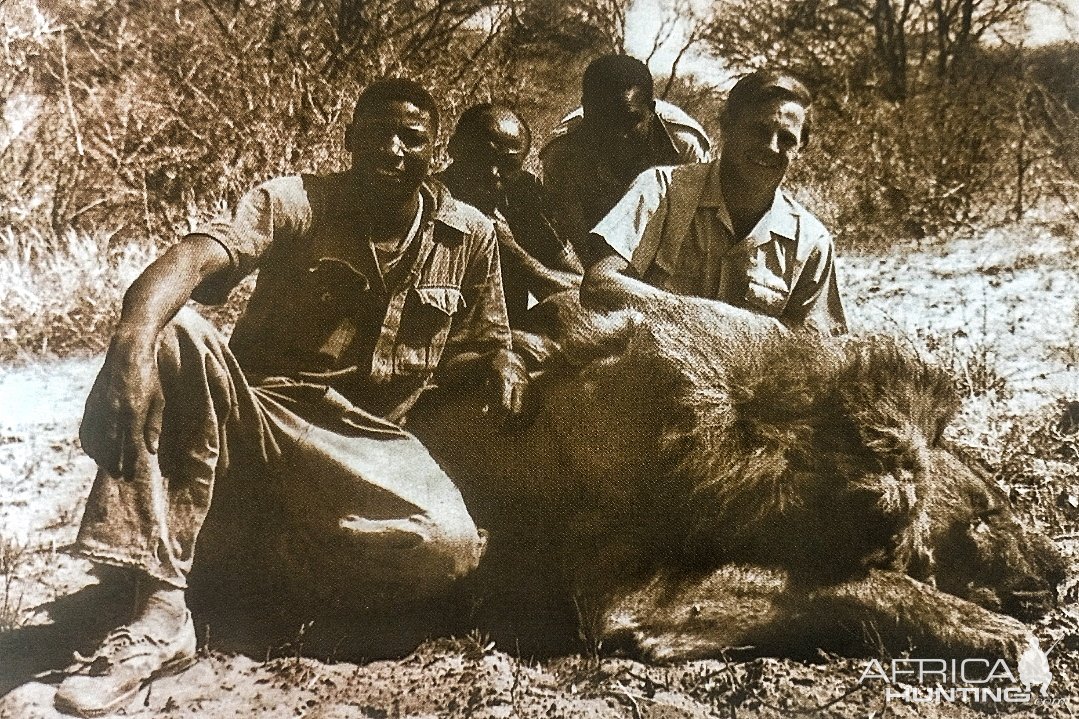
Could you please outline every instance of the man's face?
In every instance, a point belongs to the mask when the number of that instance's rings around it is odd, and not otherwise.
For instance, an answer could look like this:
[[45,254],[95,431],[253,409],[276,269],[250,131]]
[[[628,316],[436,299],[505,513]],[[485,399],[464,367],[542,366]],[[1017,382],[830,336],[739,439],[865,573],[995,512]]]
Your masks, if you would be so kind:
[[430,113],[407,101],[392,101],[382,105],[369,108],[354,118],[348,137],[347,149],[352,153],[352,168],[361,183],[379,195],[390,199],[409,196],[416,191],[428,174],[433,154],[433,128]]
[[452,145],[453,160],[464,186],[457,191],[461,199],[489,214],[505,206],[505,183],[520,171],[528,151],[527,133],[522,124],[509,117],[490,117],[480,132],[474,137],[462,137]]
[[585,102],[584,109],[586,122],[594,129],[601,140],[613,146],[630,145],[638,145],[647,139],[654,113],[654,102],[649,99],[645,89],[638,87],[631,87],[619,93]]
[[748,191],[755,193],[774,192],[782,180],[789,166],[801,148],[801,139],[806,118],[806,108],[796,102],[779,97],[754,108],[746,109],[731,119],[723,129],[722,161],[724,168],[734,173],[737,182]]

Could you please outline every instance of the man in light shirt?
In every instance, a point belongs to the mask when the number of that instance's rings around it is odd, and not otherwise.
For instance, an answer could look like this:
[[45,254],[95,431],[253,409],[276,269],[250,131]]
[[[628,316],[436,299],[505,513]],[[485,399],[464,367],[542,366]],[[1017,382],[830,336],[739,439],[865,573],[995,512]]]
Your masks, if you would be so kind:
[[831,234],[815,217],[780,188],[787,170],[810,136],[812,95],[798,79],[783,73],[759,71],[742,78],[731,91],[720,121],[723,143],[719,158],[708,164],[659,167],[641,172],[627,193],[592,230],[589,252],[597,259],[588,270],[581,290],[583,301],[610,306],[632,305],[637,298],[661,291],[714,299],[771,317],[792,328],[808,328],[827,335],[846,332],[847,324],[834,268],[835,250]]

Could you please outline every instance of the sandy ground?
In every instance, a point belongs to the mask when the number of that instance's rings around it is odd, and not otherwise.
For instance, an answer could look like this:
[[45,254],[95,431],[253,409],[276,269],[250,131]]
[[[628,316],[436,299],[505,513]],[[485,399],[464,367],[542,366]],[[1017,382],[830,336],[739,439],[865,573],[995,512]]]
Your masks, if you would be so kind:
[[[882,685],[857,682],[864,662],[825,656],[815,663],[766,658],[746,662],[704,661],[659,668],[620,658],[584,654],[536,662],[477,634],[455,639],[431,638],[406,658],[372,662],[322,662],[303,656],[303,635],[250,656],[217,645],[212,634],[203,637],[202,660],[183,675],[155,682],[141,691],[126,714],[151,717],[538,717],[869,717],[968,717],[1002,713],[1014,716],[1070,717],[1079,709],[1079,608],[1073,580],[1065,589],[1066,604],[1034,628],[1049,652],[1055,680],[1042,703],[1014,708],[998,704],[918,706],[887,700]],[[847,256],[842,267],[855,329],[884,329],[901,333],[930,348],[967,378],[972,390],[954,432],[964,442],[999,458],[1018,429],[1054,412],[1060,400],[1079,399],[1079,314],[1076,297],[1079,241],[1033,225],[942,245],[925,242],[885,257]],[[94,634],[107,624],[110,604],[85,564],[59,551],[73,540],[94,467],[80,452],[76,436],[82,404],[100,359],[72,359],[0,370],[0,696],[0,718],[59,717],[51,707],[56,677],[46,671],[63,665],[64,651],[92,648]],[[1078,571],[1079,489],[1075,486],[1076,464],[1042,459],[1054,479],[1019,492],[1026,514],[1052,534]],[[56,616],[75,605],[82,607],[81,625],[63,624]]]

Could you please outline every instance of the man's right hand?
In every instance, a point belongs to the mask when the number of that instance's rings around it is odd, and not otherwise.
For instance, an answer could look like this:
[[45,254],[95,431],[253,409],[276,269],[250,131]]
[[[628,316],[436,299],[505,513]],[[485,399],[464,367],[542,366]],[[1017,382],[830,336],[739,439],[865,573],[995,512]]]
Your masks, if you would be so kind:
[[160,437],[164,400],[157,368],[155,343],[145,338],[132,338],[119,331],[112,340],[102,369],[88,397],[80,432],[80,438],[84,451],[111,475],[129,480],[133,478],[141,455],[156,454]]
[[88,397],[80,432],[83,449],[103,469],[115,477],[133,478],[140,458],[144,463],[158,448],[164,403],[156,359],[157,338],[165,326],[191,297],[194,290],[203,281],[228,270],[231,265],[230,256],[222,244],[206,235],[191,235],[174,245],[158,258],[136,279],[125,295],[120,324],[110,344],[103,367]]
[[535,391],[531,388],[529,374],[523,360],[516,352],[504,349],[493,352],[490,358],[490,374],[488,380],[488,390],[493,398],[489,405],[495,414],[497,423],[505,430],[511,431],[525,427],[530,421],[537,407]]

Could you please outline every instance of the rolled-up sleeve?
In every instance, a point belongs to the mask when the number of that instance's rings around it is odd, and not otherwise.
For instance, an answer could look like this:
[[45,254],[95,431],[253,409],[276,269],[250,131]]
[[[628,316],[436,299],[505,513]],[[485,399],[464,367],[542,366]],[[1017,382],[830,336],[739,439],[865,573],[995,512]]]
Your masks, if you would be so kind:
[[481,354],[498,349],[511,349],[512,342],[503,289],[497,241],[493,227],[489,223],[475,240],[461,288],[465,304],[465,312],[455,315],[446,346],[446,356],[451,357],[462,352],[473,351]]
[[312,210],[302,177],[292,176],[272,179],[252,189],[242,197],[231,215],[225,214],[196,229],[190,236],[207,236],[220,243],[229,255],[231,265],[229,271],[202,283],[192,295],[196,300],[205,304],[216,304],[224,301],[232,289],[246,276],[257,268],[260,260],[272,243],[290,240],[302,236],[311,228]]
[[686,127],[677,127],[673,133],[680,160],[683,164],[708,162],[712,159],[709,149],[710,144],[707,138],[700,135],[696,130]]
[[[667,200],[672,168],[654,168],[642,172],[635,180],[625,195],[591,231],[592,235],[601,239],[609,248],[629,262],[639,276],[643,276],[653,260],[667,209]],[[645,242],[646,238],[652,239],[653,234],[656,241]]]

